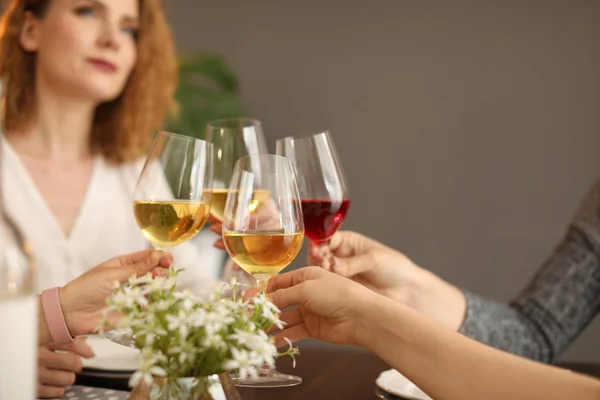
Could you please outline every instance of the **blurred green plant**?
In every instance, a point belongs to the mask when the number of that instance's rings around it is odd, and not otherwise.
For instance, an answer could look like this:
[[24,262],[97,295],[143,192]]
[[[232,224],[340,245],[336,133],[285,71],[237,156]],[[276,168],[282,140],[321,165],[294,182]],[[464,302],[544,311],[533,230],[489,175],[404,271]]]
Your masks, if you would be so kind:
[[238,98],[239,90],[239,82],[235,73],[221,56],[213,53],[194,54],[179,56],[179,82],[175,95],[178,105],[178,110],[177,114],[169,118],[165,128],[170,131],[204,139],[206,124],[210,121],[221,118],[240,117],[244,114],[244,109]]

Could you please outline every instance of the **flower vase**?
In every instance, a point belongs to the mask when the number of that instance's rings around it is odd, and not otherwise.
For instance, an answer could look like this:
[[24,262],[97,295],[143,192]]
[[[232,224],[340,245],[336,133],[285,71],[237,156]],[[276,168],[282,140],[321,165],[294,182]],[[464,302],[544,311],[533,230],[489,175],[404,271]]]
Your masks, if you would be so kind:
[[201,386],[203,386],[203,390],[192,390],[197,382],[197,378],[179,378],[172,380],[162,377],[154,377],[152,384],[149,384],[143,380],[132,390],[128,400],[170,400],[174,399],[183,400],[242,400],[229,374],[225,373],[221,373],[202,378]]

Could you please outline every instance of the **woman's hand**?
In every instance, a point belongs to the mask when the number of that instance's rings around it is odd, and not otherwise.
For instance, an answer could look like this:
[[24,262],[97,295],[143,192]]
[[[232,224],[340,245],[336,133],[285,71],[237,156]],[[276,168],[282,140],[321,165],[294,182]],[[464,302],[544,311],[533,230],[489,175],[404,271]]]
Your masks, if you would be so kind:
[[371,312],[377,301],[387,300],[363,286],[318,267],[305,267],[270,278],[267,288],[267,293],[272,302],[281,309],[293,306],[298,306],[291,310],[283,311],[280,317],[286,324],[284,329],[275,335],[277,347],[285,344],[285,338],[296,341],[306,338],[315,338],[338,344],[354,345],[358,344],[359,336],[363,328],[362,323],[365,314]]
[[82,357],[89,358],[94,356],[93,351],[86,341],[84,336],[76,339],[73,343],[58,348],[51,345],[40,346],[38,349],[38,397],[43,398],[62,398],[67,387],[73,385],[75,381],[77,373],[81,371],[82,367]]
[[154,270],[158,268],[168,268],[172,262],[172,256],[167,253],[161,253],[152,249],[114,258],[86,272],[60,289],[59,294],[61,305],[67,326],[72,336],[88,334],[95,331],[101,319],[101,311],[106,305],[106,300],[113,292],[115,282],[124,283],[132,276],[141,276],[150,272],[154,274],[160,274],[161,270]]
[[[330,268],[332,272],[352,280],[382,295],[412,308],[444,324],[454,330],[458,329],[464,318],[466,303],[464,296],[459,289],[426,270],[421,268],[403,254],[361,234],[349,231],[339,231],[332,237],[329,248],[333,256],[333,264]],[[310,242],[308,261],[308,265],[325,265],[318,247]]]

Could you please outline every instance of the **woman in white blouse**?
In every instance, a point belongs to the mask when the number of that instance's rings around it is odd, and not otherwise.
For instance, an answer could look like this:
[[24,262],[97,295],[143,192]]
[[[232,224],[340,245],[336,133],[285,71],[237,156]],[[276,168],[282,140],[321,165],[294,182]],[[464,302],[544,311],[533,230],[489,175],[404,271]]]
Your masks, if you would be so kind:
[[[0,138],[0,182],[4,187],[4,200],[7,210],[24,234],[33,244],[39,266],[37,290],[63,285],[106,259],[149,247],[135,221],[132,211],[132,193],[153,133],[160,128],[166,112],[171,108],[176,81],[176,64],[171,35],[158,0],[11,0],[0,22],[0,78],[3,84],[3,134]],[[202,291],[215,280],[221,265],[222,254],[211,246],[213,238],[208,232],[199,235],[195,242],[182,245],[172,250],[176,263],[187,270],[181,276],[184,284]],[[83,341],[73,348],[74,354],[59,354],[47,348],[40,348],[39,377],[39,397],[60,397],[64,387],[73,383],[74,375],[81,367],[81,357],[94,355]]]

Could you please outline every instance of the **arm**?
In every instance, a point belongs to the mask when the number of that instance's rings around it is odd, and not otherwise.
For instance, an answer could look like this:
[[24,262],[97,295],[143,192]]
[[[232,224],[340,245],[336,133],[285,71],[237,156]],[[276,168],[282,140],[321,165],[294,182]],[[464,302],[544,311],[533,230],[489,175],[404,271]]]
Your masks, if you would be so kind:
[[600,381],[512,355],[474,341],[404,305],[374,292],[349,280],[315,267],[306,267],[271,278],[267,292],[275,305],[281,309],[296,306],[281,313],[281,320],[288,324],[274,336],[278,344],[283,344],[286,337],[294,341],[311,337],[341,344],[359,345],[368,348],[434,398],[438,400],[508,400],[558,400],[566,399],[591,400],[600,398]]
[[435,399],[442,399],[530,400],[534,399],[555,400],[570,398],[583,400],[600,398],[600,382],[591,378],[517,357],[478,343],[438,324],[407,307],[378,295],[372,295],[356,317],[362,321],[357,330],[357,340],[359,344],[370,349],[393,367],[400,371]]
[[500,304],[466,293],[467,307],[465,319],[461,327],[460,332],[499,349],[541,361],[551,362],[565,349],[592,320],[600,310],[600,219],[598,213],[600,205],[600,184],[597,184],[584,200],[567,233],[562,241],[533,280],[520,295],[508,305]]

